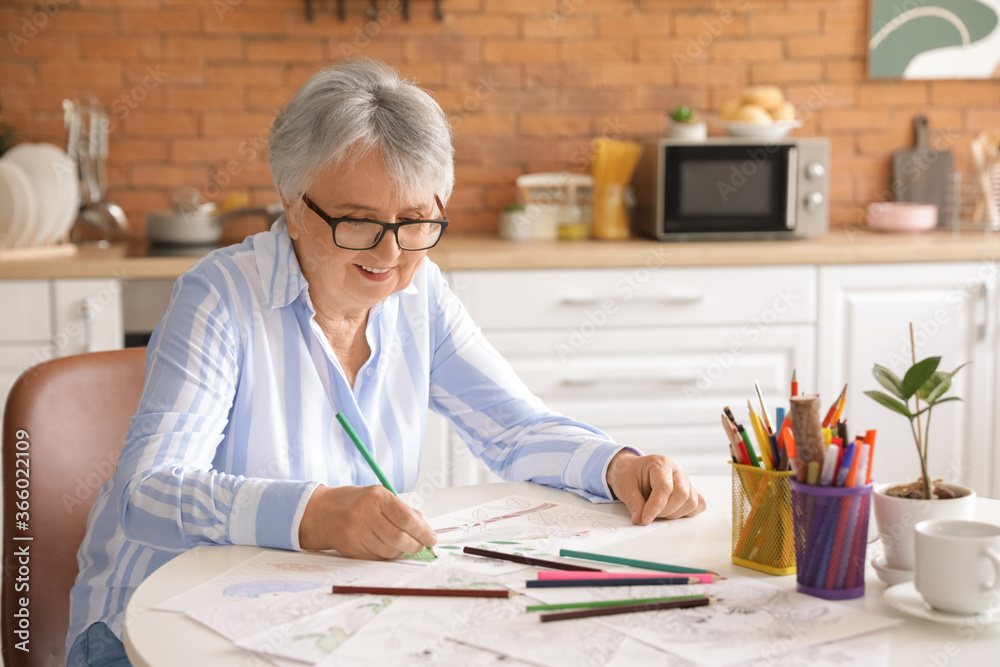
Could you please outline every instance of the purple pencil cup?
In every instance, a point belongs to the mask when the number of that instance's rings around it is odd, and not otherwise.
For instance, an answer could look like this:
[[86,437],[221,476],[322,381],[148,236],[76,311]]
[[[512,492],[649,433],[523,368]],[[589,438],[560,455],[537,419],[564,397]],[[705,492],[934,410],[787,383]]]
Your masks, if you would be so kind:
[[797,569],[797,591],[824,599],[841,600],[862,597],[865,591],[864,579],[869,513],[872,484],[853,487],[829,487],[809,485],[791,480],[793,520]]

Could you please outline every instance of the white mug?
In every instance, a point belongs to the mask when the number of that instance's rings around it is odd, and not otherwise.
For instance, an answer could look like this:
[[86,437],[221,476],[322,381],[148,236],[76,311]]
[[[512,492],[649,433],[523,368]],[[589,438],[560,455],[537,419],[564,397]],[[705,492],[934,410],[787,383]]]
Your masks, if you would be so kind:
[[974,614],[990,610],[1000,610],[1000,526],[984,522],[957,520],[929,520],[916,524],[916,554],[915,585],[917,590],[930,606],[941,611],[959,614]]

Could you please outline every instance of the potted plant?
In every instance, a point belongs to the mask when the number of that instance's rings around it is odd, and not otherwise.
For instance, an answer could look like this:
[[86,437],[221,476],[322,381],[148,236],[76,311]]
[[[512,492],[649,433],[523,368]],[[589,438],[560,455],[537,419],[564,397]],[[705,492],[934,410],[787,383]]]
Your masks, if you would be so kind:
[[677,108],[672,112],[670,117],[669,136],[675,138],[697,140],[704,140],[707,136],[707,128],[705,122],[701,120],[697,113],[688,106],[682,105]]
[[876,485],[874,491],[875,514],[884,548],[885,563],[873,562],[881,577],[885,568],[900,571],[899,579],[914,570],[914,526],[920,521],[930,519],[974,519],[975,494],[970,488],[933,479],[928,470],[929,437],[932,411],[937,405],[962,399],[946,395],[952,384],[952,379],[966,364],[960,366],[950,373],[938,370],[941,357],[930,357],[914,363],[900,378],[886,367],[876,364],[871,373],[886,392],[867,390],[865,394],[888,409],[903,416],[909,421],[920,464],[921,476],[917,482],[902,482]]

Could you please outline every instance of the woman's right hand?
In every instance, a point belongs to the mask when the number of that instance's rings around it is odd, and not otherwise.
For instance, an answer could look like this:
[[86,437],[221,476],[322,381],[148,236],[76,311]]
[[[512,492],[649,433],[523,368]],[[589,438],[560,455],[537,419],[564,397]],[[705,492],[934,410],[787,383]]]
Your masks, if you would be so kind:
[[334,549],[346,557],[368,559],[394,559],[405,553],[419,552],[426,546],[436,545],[436,535],[420,512],[408,506],[382,486],[332,488],[321,485],[312,493],[300,522],[299,535],[300,548],[308,550],[321,550]]

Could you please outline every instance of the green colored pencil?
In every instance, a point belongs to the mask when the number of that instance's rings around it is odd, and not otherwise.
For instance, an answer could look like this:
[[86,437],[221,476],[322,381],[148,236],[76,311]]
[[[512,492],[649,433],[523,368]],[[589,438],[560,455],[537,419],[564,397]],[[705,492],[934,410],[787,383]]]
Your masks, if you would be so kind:
[[699,569],[620,557],[564,549],[560,549],[559,556],[624,565],[638,568],[677,573],[711,574],[716,575],[717,573],[703,569]]
[[395,495],[398,495],[393,486],[378,465],[371,454],[362,442],[357,434],[343,413],[337,412],[336,417],[352,441],[376,475],[382,485]]
[[696,599],[704,596],[702,595],[689,595],[685,596],[661,597],[651,598],[585,602],[573,603],[530,605],[526,607],[526,611],[530,612],[535,611],[544,611],[600,607],[665,602],[679,600]]
[[[391,492],[395,497],[399,495],[378,465],[372,455],[365,446],[343,413],[337,412],[336,417],[350,438],[379,480],[382,485]],[[404,556],[414,560],[426,561],[436,559],[438,555],[429,547],[425,547],[422,551],[414,554],[404,554]]]

